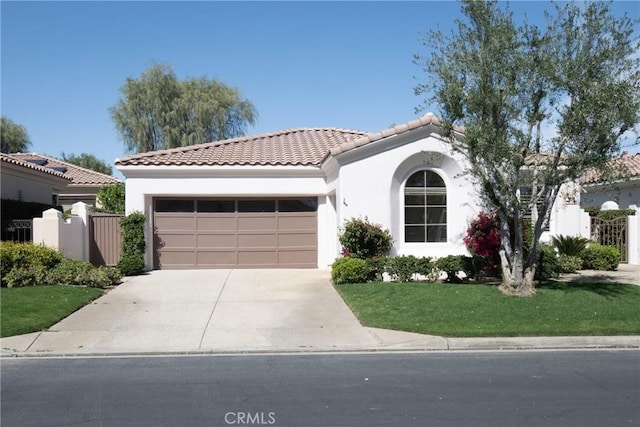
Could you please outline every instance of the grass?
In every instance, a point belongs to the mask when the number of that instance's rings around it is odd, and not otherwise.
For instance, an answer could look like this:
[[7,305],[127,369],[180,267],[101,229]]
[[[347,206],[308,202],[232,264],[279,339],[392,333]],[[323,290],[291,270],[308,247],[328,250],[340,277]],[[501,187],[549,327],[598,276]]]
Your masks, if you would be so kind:
[[65,286],[32,286],[34,287],[0,288],[0,336],[5,337],[39,331],[51,326],[93,300],[101,296],[103,292],[102,289]]
[[363,325],[374,327],[451,337],[519,336],[640,335],[640,286],[612,283],[575,283],[553,282],[537,285],[537,295],[528,298],[508,297],[502,294],[495,285],[478,284],[464,285],[409,283],[378,283],[335,286],[339,292]]

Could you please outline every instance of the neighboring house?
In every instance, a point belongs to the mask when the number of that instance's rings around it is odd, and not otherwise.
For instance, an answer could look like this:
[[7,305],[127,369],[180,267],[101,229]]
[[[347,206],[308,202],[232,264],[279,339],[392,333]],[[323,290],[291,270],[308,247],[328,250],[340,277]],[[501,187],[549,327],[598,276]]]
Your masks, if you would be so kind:
[[452,151],[449,141],[441,136],[440,121],[430,114],[413,121],[376,133],[330,128],[299,128],[173,149],[144,153],[116,160],[116,168],[126,176],[126,212],[141,211],[148,215],[146,264],[148,268],[327,267],[340,255],[339,232],[345,221],[354,217],[364,217],[389,229],[394,237],[393,254],[412,254],[418,256],[440,256],[466,253],[463,239],[469,220],[481,210],[474,188],[463,172],[465,168],[463,157]]
[[633,155],[624,152],[620,157],[611,160],[611,167],[614,171],[618,171],[619,178],[609,180],[609,182],[602,182],[600,173],[593,171],[586,173],[581,177],[580,182],[583,192],[580,198],[580,203],[582,207],[591,206],[599,206],[608,201],[613,201],[617,203],[620,209],[624,209],[632,207],[640,207],[640,152]]
[[11,155],[0,153],[1,198],[29,202],[36,202],[51,205],[57,204],[57,195],[64,191],[67,186],[71,183],[71,178],[65,177],[62,172],[19,159]]
[[[57,204],[62,205],[65,209],[69,209],[73,203],[81,201],[91,205],[96,205],[96,195],[102,186],[122,182],[114,177],[83,168],[61,160],[35,153],[13,153],[13,154],[2,155],[44,169],[57,172],[67,179],[67,185],[56,189],[53,193],[53,197],[50,195],[47,203]],[[5,198],[5,194],[3,189],[3,198]]]

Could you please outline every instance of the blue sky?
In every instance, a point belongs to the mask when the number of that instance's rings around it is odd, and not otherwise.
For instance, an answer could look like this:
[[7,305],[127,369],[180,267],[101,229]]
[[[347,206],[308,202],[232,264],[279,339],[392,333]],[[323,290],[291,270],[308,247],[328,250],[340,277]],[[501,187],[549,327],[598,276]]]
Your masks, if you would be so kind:
[[[127,77],[137,77],[155,61],[171,65],[179,78],[202,76],[214,77],[241,90],[244,96],[254,102],[259,114],[258,122],[248,133],[259,133],[295,127],[340,127],[368,131],[375,131],[416,118],[415,108],[423,101],[412,93],[422,70],[412,62],[412,54],[424,52],[420,38],[430,29],[439,27],[447,32],[453,20],[460,16],[460,4],[453,2],[1,2],[1,113],[26,127],[32,140],[31,151],[58,156],[62,153],[90,152],[109,163],[126,154],[123,143],[118,139],[108,112],[120,97],[120,88]],[[540,20],[548,2],[514,2],[509,4],[518,17],[525,13],[531,21]],[[618,1],[613,4],[615,14],[640,15],[637,3]],[[437,113],[437,106],[428,109]]]

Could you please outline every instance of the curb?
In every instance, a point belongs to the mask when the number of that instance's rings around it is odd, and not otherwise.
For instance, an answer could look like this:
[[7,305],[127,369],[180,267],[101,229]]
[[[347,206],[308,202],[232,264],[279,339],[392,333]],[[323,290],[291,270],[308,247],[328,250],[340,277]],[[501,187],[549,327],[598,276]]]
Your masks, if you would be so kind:
[[178,351],[91,352],[82,353],[72,352],[20,352],[7,349],[2,349],[0,353],[0,359],[17,358],[33,359],[42,358],[120,357],[200,356],[204,355],[219,356],[281,355],[356,354],[463,352],[482,351],[543,351],[556,350],[560,351],[609,349],[614,350],[625,350],[640,349],[640,336],[604,336],[590,337],[519,337],[473,338],[456,338],[434,337],[439,339],[437,344],[431,339],[406,342],[369,348],[345,348],[323,349],[319,348],[289,349],[279,349],[275,350],[261,349],[194,350]]

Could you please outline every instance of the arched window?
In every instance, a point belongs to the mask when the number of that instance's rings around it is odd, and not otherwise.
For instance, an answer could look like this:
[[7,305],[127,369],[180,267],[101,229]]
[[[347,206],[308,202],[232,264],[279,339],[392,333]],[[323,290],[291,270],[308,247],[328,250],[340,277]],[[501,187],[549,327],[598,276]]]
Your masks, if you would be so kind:
[[446,224],[447,220],[446,205],[446,187],[442,178],[435,172],[428,170],[421,170],[411,175],[406,182],[404,193],[405,215],[405,242],[446,242],[447,238]]

